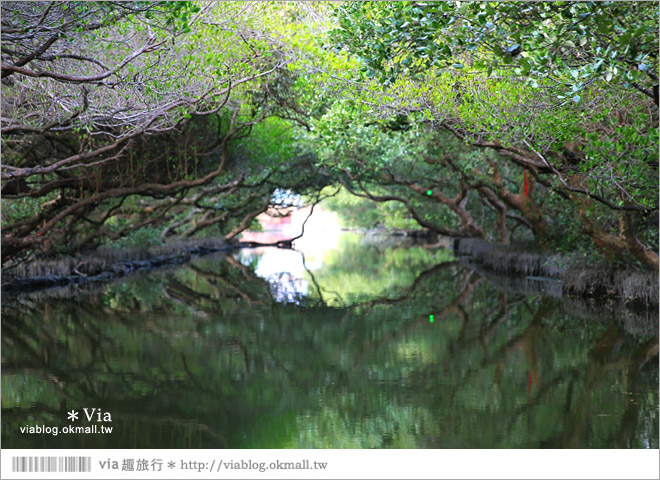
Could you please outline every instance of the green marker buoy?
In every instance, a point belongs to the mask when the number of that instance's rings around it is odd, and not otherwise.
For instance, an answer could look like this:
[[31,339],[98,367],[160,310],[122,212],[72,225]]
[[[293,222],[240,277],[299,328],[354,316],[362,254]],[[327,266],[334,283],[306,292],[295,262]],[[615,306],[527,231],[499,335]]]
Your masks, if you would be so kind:
[[431,314],[429,317],[430,323],[433,323],[434,321],[434,315]]
[[431,196],[432,195],[432,191],[430,190],[428,190],[427,193],[428,196]]

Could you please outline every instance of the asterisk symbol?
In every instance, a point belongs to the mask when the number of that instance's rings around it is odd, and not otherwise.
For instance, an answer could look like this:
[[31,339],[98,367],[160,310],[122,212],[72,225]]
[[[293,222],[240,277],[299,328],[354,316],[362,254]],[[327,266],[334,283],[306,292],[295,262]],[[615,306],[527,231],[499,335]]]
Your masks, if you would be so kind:
[[70,421],[74,421],[78,419],[78,412],[74,411],[76,410],[71,410],[73,411],[68,412],[68,418]]
[[168,468],[172,469],[175,468],[175,464],[176,465],[174,461],[170,461],[169,463],[168,461]]

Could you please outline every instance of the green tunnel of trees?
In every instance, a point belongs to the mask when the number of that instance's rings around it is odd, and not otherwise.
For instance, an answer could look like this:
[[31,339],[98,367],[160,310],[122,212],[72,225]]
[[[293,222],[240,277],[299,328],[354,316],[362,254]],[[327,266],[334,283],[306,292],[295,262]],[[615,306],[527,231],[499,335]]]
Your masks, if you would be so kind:
[[153,245],[173,238],[218,235],[229,241],[251,226],[254,217],[270,208],[287,207],[287,197],[276,193],[291,190],[313,203],[331,195],[329,204],[355,223],[425,229],[451,236],[468,236],[503,243],[531,241],[547,252],[583,252],[608,261],[649,270],[658,270],[658,2],[359,2],[333,3],[311,2],[2,2],[2,263],[4,268],[41,256],[94,249],[102,245]]

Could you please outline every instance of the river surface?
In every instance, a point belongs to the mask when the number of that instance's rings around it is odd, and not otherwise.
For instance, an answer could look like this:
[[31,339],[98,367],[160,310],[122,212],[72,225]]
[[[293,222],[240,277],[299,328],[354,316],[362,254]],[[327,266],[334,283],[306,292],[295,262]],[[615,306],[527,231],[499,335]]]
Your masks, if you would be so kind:
[[[197,258],[186,265],[129,276],[106,285],[70,287],[2,299],[2,445],[6,448],[636,448],[658,448],[658,347],[657,318],[591,311],[589,306],[501,285],[466,268],[445,248],[416,246],[407,241],[332,231],[296,244],[299,251],[265,248]],[[66,426],[97,426],[97,433],[62,433]],[[51,433],[25,433],[20,430],[40,426]],[[67,420],[71,409],[80,412],[78,420]],[[96,408],[90,422],[82,412]],[[112,433],[100,433],[100,427],[112,427]]]

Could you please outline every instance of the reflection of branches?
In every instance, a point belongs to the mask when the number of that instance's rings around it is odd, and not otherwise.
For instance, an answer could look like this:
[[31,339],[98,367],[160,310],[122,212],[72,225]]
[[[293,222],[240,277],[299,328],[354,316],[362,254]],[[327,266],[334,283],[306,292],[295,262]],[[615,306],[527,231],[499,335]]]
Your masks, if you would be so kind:
[[[534,407],[545,403],[544,397],[549,393],[556,392],[558,386],[568,381],[562,431],[555,437],[544,441],[542,446],[552,448],[576,448],[581,446],[593,416],[593,390],[597,383],[609,382],[611,377],[607,373],[613,371],[621,371],[624,381],[624,394],[637,391],[637,383],[641,368],[658,354],[658,336],[639,346],[631,354],[623,354],[622,344],[624,340],[617,329],[611,325],[591,348],[586,367],[578,367],[570,368],[549,380],[542,383],[537,377],[535,382],[538,386],[536,394],[524,405],[518,408],[512,415],[505,432],[511,432],[521,415],[528,414]],[[606,443],[618,448],[631,448],[631,437],[635,433],[638,416],[639,404],[631,399],[625,406],[625,410],[621,418],[621,426]],[[522,346],[525,351],[525,342],[530,342],[536,327],[530,332],[530,328],[537,322],[533,321],[522,334],[509,341],[498,353],[499,357],[506,356],[511,350]],[[584,370],[583,381],[577,401],[573,399],[574,385]],[[539,308],[535,320],[542,316],[544,308]],[[531,352],[525,352],[532,357],[527,359],[534,363],[535,355]],[[531,363],[531,369],[535,370],[535,364]]]
[[[458,295],[454,297],[452,301],[435,315],[440,319],[454,312],[459,310],[460,305],[469,300],[475,287],[482,282],[483,278],[475,278],[470,284],[466,285]],[[376,351],[386,344],[399,337],[403,336],[412,330],[421,326],[428,324],[428,318],[422,318],[413,322],[407,324],[393,332],[386,335],[376,344],[369,350],[373,351]],[[435,271],[440,270],[454,265],[458,262],[452,261],[448,261],[437,265],[419,275],[411,287],[411,290],[400,299],[382,299],[382,302],[368,302],[367,305],[372,306],[379,303],[384,304],[392,304],[410,298],[420,282],[420,277],[424,277]],[[368,349],[364,349],[358,356],[354,365],[357,366],[361,360],[362,356],[367,353]]]
[[[53,374],[51,370],[45,365],[42,367],[27,367],[19,366],[15,367],[11,365],[3,364],[2,371],[3,376],[15,374],[28,375],[32,375],[52,386],[59,396],[71,401],[73,405],[78,403],[78,398],[71,394],[68,387],[70,386],[71,382],[64,380]],[[73,371],[75,372],[68,372],[66,373],[72,373],[75,378],[82,372]],[[20,408],[21,416],[25,415],[24,409]],[[3,415],[6,413],[3,407]]]
[[155,416],[142,412],[138,414],[120,413],[118,416],[123,420],[134,419],[138,421],[154,424],[164,424],[164,423],[187,427],[192,427],[209,434],[218,440],[220,440],[224,448],[227,448],[229,444],[225,436],[213,429],[207,424],[187,419],[164,415],[165,416]]
[[[636,349],[631,356],[631,362],[624,371],[624,385],[627,392],[636,392],[638,388],[640,373],[643,366],[653,358],[657,357],[659,348],[658,338],[657,336]],[[631,441],[638,422],[639,412],[639,402],[635,401],[629,401],[627,405],[621,421],[621,426],[614,439],[615,448],[632,448]]]
[[[555,392],[557,388],[569,378],[570,381],[567,398],[567,406],[570,408],[571,395],[572,387],[579,375],[577,368],[574,368],[561,373],[552,379],[543,383],[537,390],[536,394],[523,405],[512,413],[506,428],[506,436],[510,435],[517,422],[521,415],[528,413],[536,407],[543,404],[543,397],[548,393]],[[555,446],[564,446],[562,445],[555,445],[556,440],[552,439],[543,442],[543,447],[552,448]],[[504,433],[502,436],[505,437]]]
[[[488,319],[491,313],[485,315],[478,335],[479,341],[484,351],[485,358],[490,358],[490,353],[488,347],[488,343],[503,321],[509,318],[509,311],[513,306],[522,303],[524,307],[528,305],[524,303],[525,297],[521,300],[508,300],[506,293],[500,291],[498,298],[498,307],[496,308],[495,317],[491,320]],[[495,383],[498,385],[504,369],[504,363],[500,362],[497,366],[495,377]]]
[[298,250],[294,250],[301,255],[303,267],[306,271],[310,277],[319,297],[320,304],[327,307],[327,304],[323,297],[321,289],[315,277],[309,269],[306,264],[305,257],[304,253]]
[[168,280],[168,285],[167,289],[168,293],[172,296],[176,296],[185,301],[190,301],[201,300],[205,300],[214,301],[215,299],[210,296],[210,295],[196,291],[185,285],[171,276]]
[[[270,291],[270,286],[268,282],[258,276],[244,265],[237,261],[230,255],[223,257],[226,263],[240,271],[246,280],[250,282],[260,284],[266,291]],[[264,301],[260,295],[259,298],[254,298],[241,290],[240,288],[232,284],[234,286],[234,290],[239,291],[250,298],[252,302],[260,303],[264,303]],[[230,283],[226,280],[222,279],[225,284]]]
[[[219,298],[222,294],[217,288],[218,285],[223,285],[249,303],[263,304],[264,300],[263,296],[255,296],[241,288],[222,274],[206,270],[192,263],[187,266],[198,276],[206,281],[208,286],[214,289]],[[269,291],[269,284],[253,273],[253,272],[230,256],[222,256],[222,260],[239,271],[249,282],[258,284],[264,287],[266,291]],[[203,296],[212,302],[216,302],[217,299],[203,294],[198,294]],[[191,291],[196,293],[195,289]]]
[[200,380],[189,368],[187,363],[185,354],[182,352],[180,352],[180,356],[182,365],[186,374],[186,378],[190,380],[195,384],[196,388],[200,391],[208,391],[208,389],[204,387],[203,383]]
[[221,284],[225,286],[242,298],[251,304],[257,301],[257,300],[237,286],[230,282],[225,278],[219,275],[207,272],[197,268],[198,267],[193,267],[194,270],[211,285],[216,285]]
[[427,277],[437,272],[446,268],[458,265],[458,261],[448,261],[436,265],[422,272],[418,275],[410,286],[405,289],[403,294],[397,297],[393,298],[389,296],[377,298],[367,302],[363,305],[370,307],[381,304],[396,304],[410,299],[413,295],[423,280]]
[[[625,354],[618,340],[624,340],[617,328],[610,327],[603,334],[589,352],[587,365],[585,369],[584,381],[577,404],[573,409],[566,421],[567,431],[563,438],[568,448],[576,448],[588,427],[588,421],[593,415],[592,411],[593,405],[592,399],[594,387],[600,382],[607,381],[610,377],[606,373],[612,371],[622,372],[624,395],[635,391],[640,371],[645,364],[658,355],[658,340],[657,336],[640,345],[631,354]],[[632,397],[626,406],[618,433],[613,442],[618,448],[629,447],[630,439],[634,433],[638,415],[638,406]]]
[[511,352],[518,349],[522,349],[526,357],[532,372],[534,382],[539,384],[538,372],[537,374],[538,360],[534,345],[534,341],[537,337],[539,332],[542,328],[541,320],[548,312],[549,305],[547,301],[542,300],[541,304],[529,325],[520,333],[511,339],[493,355],[485,357],[480,367],[485,368],[489,363],[494,362],[498,363],[504,362]]

